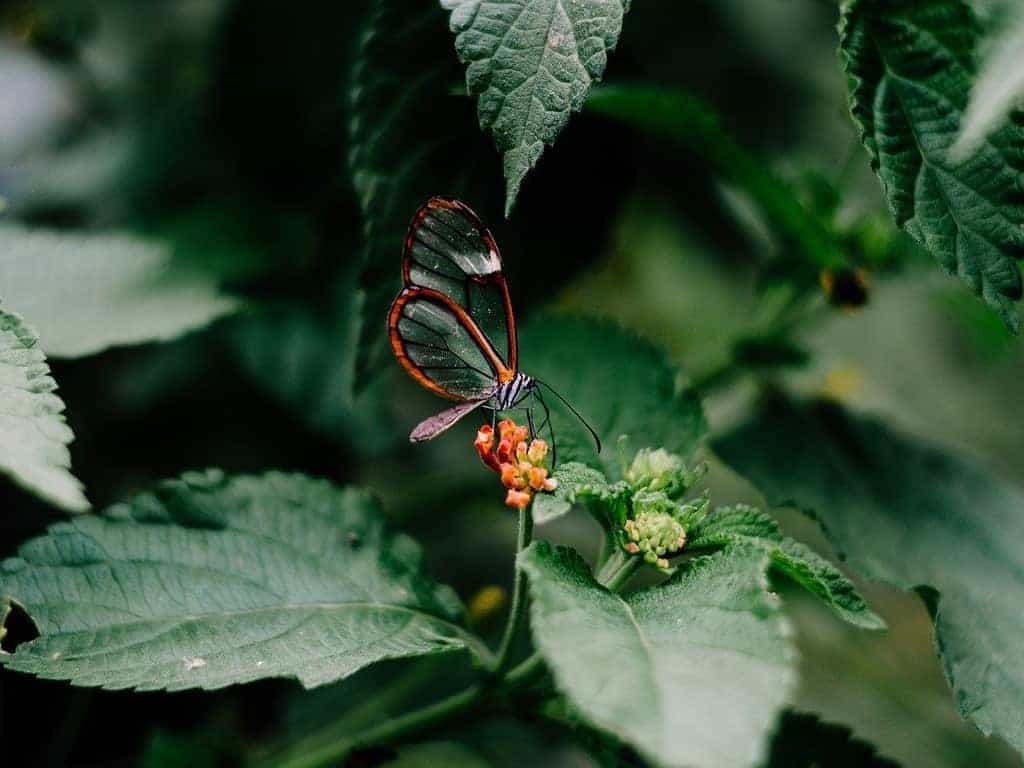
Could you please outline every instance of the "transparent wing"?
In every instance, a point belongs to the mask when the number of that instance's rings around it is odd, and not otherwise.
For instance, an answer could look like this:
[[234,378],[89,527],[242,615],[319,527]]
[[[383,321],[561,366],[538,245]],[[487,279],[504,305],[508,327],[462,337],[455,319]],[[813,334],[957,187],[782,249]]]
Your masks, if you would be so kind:
[[388,321],[390,339],[395,355],[406,370],[424,386],[442,396],[461,401],[486,400],[494,393],[503,364],[466,312],[447,295],[433,289],[414,286],[402,291],[392,305]]
[[482,405],[485,401],[479,400],[460,403],[425,420],[415,427],[410,436],[411,442],[420,442],[429,440],[444,432],[464,417]]
[[517,369],[518,355],[515,323],[508,286],[501,271],[501,260],[494,238],[477,215],[467,206],[459,201],[435,197],[426,203],[414,216],[406,237],[403,262],[403,273],[406,286],[418,286],[438,291],[463,308],[482,333],[505,369],[514,373]]

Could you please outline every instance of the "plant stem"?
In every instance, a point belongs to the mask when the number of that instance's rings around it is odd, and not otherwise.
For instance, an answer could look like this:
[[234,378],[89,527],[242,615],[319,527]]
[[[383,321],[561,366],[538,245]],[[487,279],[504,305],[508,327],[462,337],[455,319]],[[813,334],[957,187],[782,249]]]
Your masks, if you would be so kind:
[[[528,604],[527,595],[527,575],[516,564],[512,600],[509,615],[498,652],[496,661],[492,669],[492,676],[500,677],[511,667],[514,645],[522,625],[526,622]],[[533,529],[532,504],[519,509],[519,522],[516,555],[523,551],[531,542]]]
[[527,689],[545,674],[546,664],[538,651],[524,661],[510,669],[499,684],[479,683],[439,701],[382,723],[359,734],[338,738],[325,744],[322,736],[313,743],[308,740],[293,747],[288,755],[273,756],[259,763],[278,768],[314,768],[337,763],[360,748],[381,745],[393,745],[411,740],[427,732],[441,727],[457,719],[462,721],[471,716],[483,714],[487,702]]
[[594,572],[601,572],[605,566],[609,558],[613,555],[616,548],[614,538],[608,530],[603,530],[601,547],[594,567]]
[[546,671],[546,664],[540,652],[536,651],[509,671],[504,678],[503,691],[517,691],[527,687],[542,677]]
[[460,717],[475,707],[488,689],[481,685],[475,685],[433,704],[384,722],[359,734],[303,752],[273,763],[278,768],[318,768],[323,765],[336,764],[357,749],[374,745],[393,744],[410,739]]
[[642,562],[641,558],[625,554],[621,549],[616,549],[608,559],[605,564],[597,573],[596,580],[612,592],[617,592],[623,588]]
[[[277,768],[314,768],[337,763],[360,748],[379,745],[393,745],[407,741],[459,719],[482,714],[489,705],[508,706],[503,699],[528,689],[547,674],[547,666],[540,652],[536,651],[514,667],[510,662],[512,644],[525,620],[527,583],[525,575],[517,569],[512,605],[498,658],[488,679],[469,687],[442,700],[384,722],[357,735],[341,736],[325,743],[325,733],[299,744],[289,753],[264,762]],[[598,576],[598,581],[613,592],[622,589],[641,563],[640,558],[630,556],[616,548],[611,553]],[[533,522],[529,507],[520,511],[517,551],[522,551],[531,541]]]

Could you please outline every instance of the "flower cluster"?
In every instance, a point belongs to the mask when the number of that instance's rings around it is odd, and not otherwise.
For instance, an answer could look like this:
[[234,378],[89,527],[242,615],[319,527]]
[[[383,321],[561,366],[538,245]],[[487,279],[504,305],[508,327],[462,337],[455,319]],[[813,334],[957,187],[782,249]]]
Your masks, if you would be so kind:
[[548,446],[542,438],[530,441],[527,427],[516,425],[512,420],[504,420],[498,423],[498,442],[496,447],[494,429],[489,425],[480,426],[474,445],[484,464],[500,474],[502,484],[508,489],[505,502],[508,506],[521,509],[531,502],[534,491],[553,491],[557,486],[557,480],[548,476],[549,471],[546,465]]
[[672,555],[682,550],[686,542],[686,532],[682,525],[672,515],[662,512],[639,512],[634,519],[628,519],[623,527],[628,540],[624,548],[631,554],[642,554],[644,561],[666,570],[670,565],[664,554]]
[[669,558],[682,552],[687,542],[687,534],[707,513],[707,494],[688,503],[681,499],[703,475],[706,467],[699,465],[693,469],[688,469],[682,458],[663,449],[644,449],[639,451],[633,461],[624,471],[625,502],[619,541],[625,551],[666,572],[670,570]]

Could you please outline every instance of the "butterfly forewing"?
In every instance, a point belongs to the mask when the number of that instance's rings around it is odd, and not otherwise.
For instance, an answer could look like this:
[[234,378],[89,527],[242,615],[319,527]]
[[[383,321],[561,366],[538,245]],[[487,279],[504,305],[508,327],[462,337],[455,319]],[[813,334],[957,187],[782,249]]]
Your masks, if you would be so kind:
[[434,197],[415,214],[406,237],[403,270],[406,285],[433,289],[447,296],[462,308],[482,332],[505,368],[515,372],[518,355],[515,327],[508,287],[501,270],[500,256],[493,237],[476,214],[461,202]]

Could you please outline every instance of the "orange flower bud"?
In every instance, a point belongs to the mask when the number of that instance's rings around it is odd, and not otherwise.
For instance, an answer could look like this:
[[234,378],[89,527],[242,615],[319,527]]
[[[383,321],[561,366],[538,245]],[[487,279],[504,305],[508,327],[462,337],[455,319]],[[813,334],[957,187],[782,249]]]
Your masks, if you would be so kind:
[[534,439],[531,443],[527,452],[527,455],[530,461],[535,464],[540,464],[545,458],[548,452],[548,447],[546,441],[539,439]]
[[474,445],[481,459],[485,465],[496,471],[500,471],[497,459],[494,455],[493,448],[494,438],[493,429],[488,425],[484,425],[478,430]]
[[527,473],[529,485],[533,490],[540,490],[544,489],[545,482],[547,478],[547,471],[544,467],[531,466]]
[[521,491],[510,488],[507,494],[505,504],[513,508],[521,509],[528,505],[531,499],[531,493],[527,491]]
[[507,437],[503,437],[499,443],[497,451],[498,460],[502,463],[510,462],[512,460],[514,451],[514,444],[511,439]]
[[501,479],[504,486],[511,489],[524,490],[527,486],[527,482],[524,478],[516,465],[509,463],[501,464]]
[[479,448],[482,447],[489,449],[493,446],[494,438],[494,433],[493,428],[489,425],[486,424],[481,426],[478,430],[474,445]]

